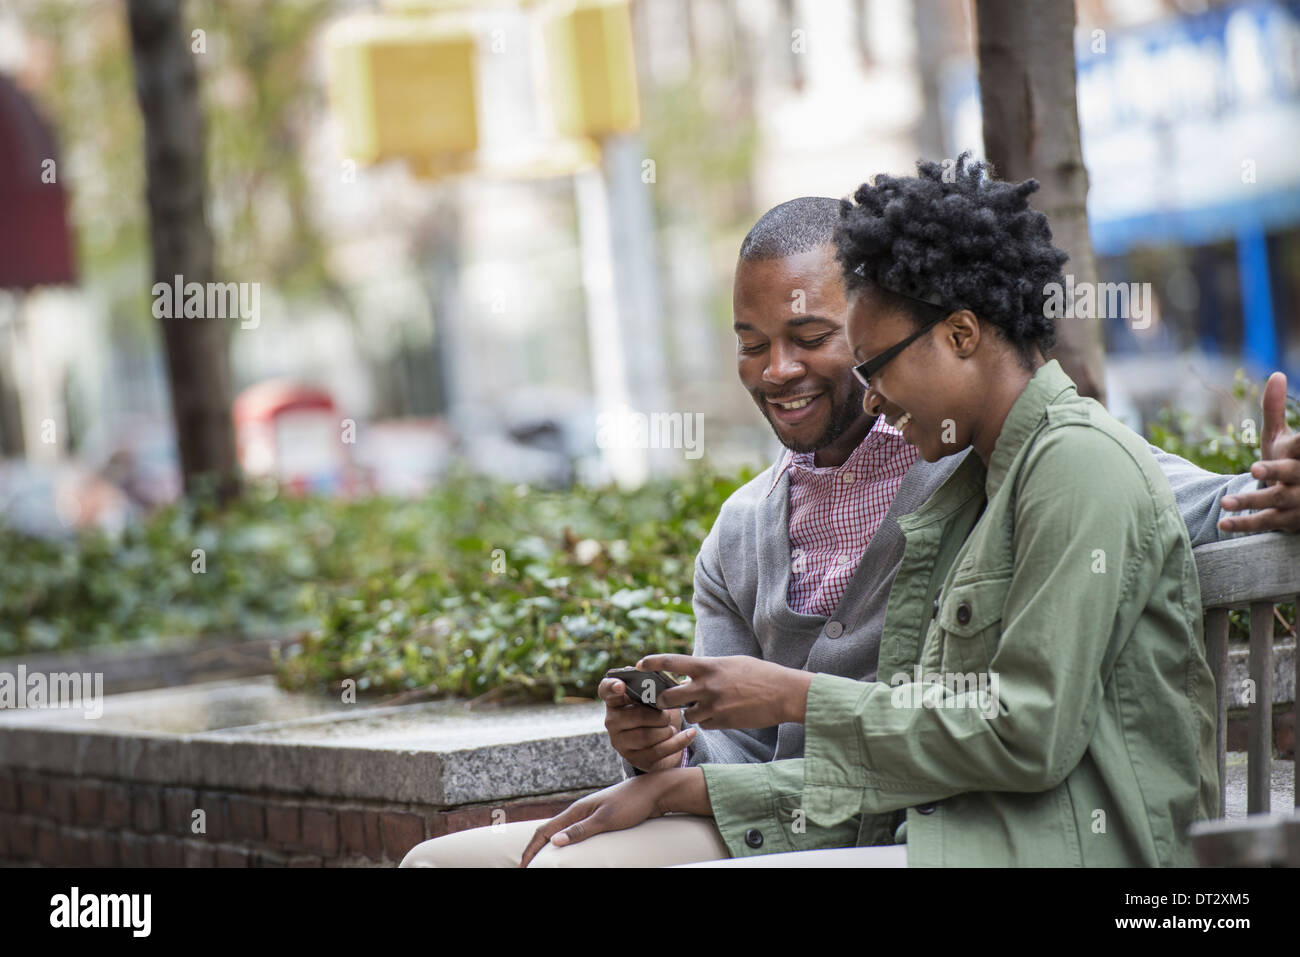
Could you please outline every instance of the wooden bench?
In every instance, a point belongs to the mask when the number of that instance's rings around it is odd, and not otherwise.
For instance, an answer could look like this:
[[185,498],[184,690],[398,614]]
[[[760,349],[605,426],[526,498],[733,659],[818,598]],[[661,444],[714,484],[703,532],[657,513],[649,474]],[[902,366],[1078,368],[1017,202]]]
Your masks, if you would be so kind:
[[[1247,821],[1202,821],[1191,830],[1200,863],[1215,866],[1286,864],[1300,867],[1300,812],[1291,818],[1269,816],[1273,757],[1274,653],[1274,609],[1277,604],[1296,601],[1300,593],[1300,534],[1271,533],[1239,537],[1195,549],[1204,612],[1207,657],[1216,681],[1218,710],[1218,748],[1221,814],[1224,803],[1226,783],[1226,742],[1229,689],[1227,685],[1229,611],[1246,608],[1250,617],[1248,672],[1253,694],[1247,701]],[[1296,802],[1300,808],[1300,760],[1296,760]],[[1300,680],[1300,647],[1292,660]]]

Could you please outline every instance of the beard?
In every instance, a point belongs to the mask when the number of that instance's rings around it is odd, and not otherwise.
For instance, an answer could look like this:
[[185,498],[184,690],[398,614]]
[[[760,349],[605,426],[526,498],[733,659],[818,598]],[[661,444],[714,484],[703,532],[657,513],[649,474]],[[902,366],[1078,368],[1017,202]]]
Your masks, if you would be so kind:
[[847,394],[832,406],[830,417],[824,430],[816,439],[809,443],[793,442],[783,437],[780,429],[771,416],[768,403],[761,393],[753,394],[774,433],[783,446],[797,453],[815,452],[833,443],[843,435],[863,413],[863,400],[865,396],[865,388],[857,381],[856,377],[850,376],[850,384]]

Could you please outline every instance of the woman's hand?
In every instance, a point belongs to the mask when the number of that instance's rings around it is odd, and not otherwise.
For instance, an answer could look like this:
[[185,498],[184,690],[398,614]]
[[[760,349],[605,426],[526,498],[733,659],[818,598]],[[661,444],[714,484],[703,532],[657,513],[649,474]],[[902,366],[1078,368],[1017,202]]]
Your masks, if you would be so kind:
[[675,771],[661,771],[632,778],[576,801],[559,815],[540,826],[523,852],[520,867],[526,867],[548,842],[561,846],[578,842],[599,833],[632,827],[651,817],[661,816],[671,809],[662,802],[665,795],[681,782]]
[[684,714],[685,719],[705,729],[766,728],[790,721],[802,723],[805,718],[808,689],[813,679],[813,673],[785,667],[746,655],[719,657],[698,657],[686,655],[651,655],[640,660],[635,667],[644,671],[664,670],[688,676],[689,682],[661,693],[657,702],[664,708],[688,707]]

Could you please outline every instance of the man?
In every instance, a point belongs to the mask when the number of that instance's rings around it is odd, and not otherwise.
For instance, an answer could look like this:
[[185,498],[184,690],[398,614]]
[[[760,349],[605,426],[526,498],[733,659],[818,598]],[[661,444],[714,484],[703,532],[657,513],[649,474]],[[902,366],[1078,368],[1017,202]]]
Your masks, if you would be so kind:
[[[846,293],[832,238],[840,217],[839,200],[804,197],[776,207],[761,218],[742,244],[733,293],[739,376],[787,451],[777,463],[735,493],[724,505],[697,558],[694,603],[697,618],[695,659],[673,656],[668,668],[691,675],[691,699],[707,720],[686,723],[680,710],[656,711],[627,701],[622,683],[607,679],[600,686],[611,743],[633,774],[689,766],[767,762],[804,756],[804,726],[798,719],[751,727],[736,718],[771,712],[759,704],[770,692],[771,666],[875,681],[887,598],[904,550],[898,519],[918,507],[961,463],[963,455],[927,463],[882,419],[863,411],[864,391],[851,374],[854,363],[844,332]],[[1247,475],[1228,477],[1209,474],[1178,458],[1153,449],[1174,491],[1193,546],[1216,540],[1220,531],[1300,530],[1300,437],[1283,432],[1285,379],[1275,373],[1265,390],[1264,459]],[[762,833],[723,836],[709,818],[685,815],[653,818],[626,830],[601,833],[567,849],[548,844],[537,854],[532,866],[653,865],[702,861],[764,851]],[[535,821],[440,837],[413,850],[402,865],[517,864]],[[889,846],[894,839],[892,821],[868,815],[857,843]],[[1261,510],[1241,518],[1221,517],[1221,510]],[[1257,492],[1256,478],[1275,483]]]

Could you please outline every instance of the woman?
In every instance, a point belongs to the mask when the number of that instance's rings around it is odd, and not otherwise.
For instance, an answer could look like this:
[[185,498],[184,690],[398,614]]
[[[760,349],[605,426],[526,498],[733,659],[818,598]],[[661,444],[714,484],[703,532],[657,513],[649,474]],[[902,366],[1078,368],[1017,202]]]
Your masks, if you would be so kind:
[[[983,166],[961,157],[954,170],[922,162],[917,178],[878,177],[845,202],[836,244],[850,294],[847,330],[870,411],[884,415],[929,461],[973,450],[924,506],[900,521],[908,544],[891,590],[876,683],[754,663],[756,679],[771,682],[770,708],[762,714],[713,714],[707,701],[685,712],[703,727],[760,727],[792,719],[806,724],[805,758],[758,765],[688,768],[644,775],[583,799],[538,830],[523,859],[525,866],[548,839],[559,846],[673,811],[713,816],[731,856],[874,843],[895,824],[910,865],[1188,865],[1194,863],[1186,831],[1192,821],[1218,814],[1213,681],[1204,657],[1197,576],[1188,537],[1168,485],[1144,442],[1078,391],[1056,362],[1044,360],[1056,332],[1044,306],[1067,256],[1052,245],[1047,220],[1026,203],[1037,183],[992,183]],[[651,656],[638,667],[697,672],[709,664],[681,656]],[[664,707],[691,703],[690,684],[660,696]]]

